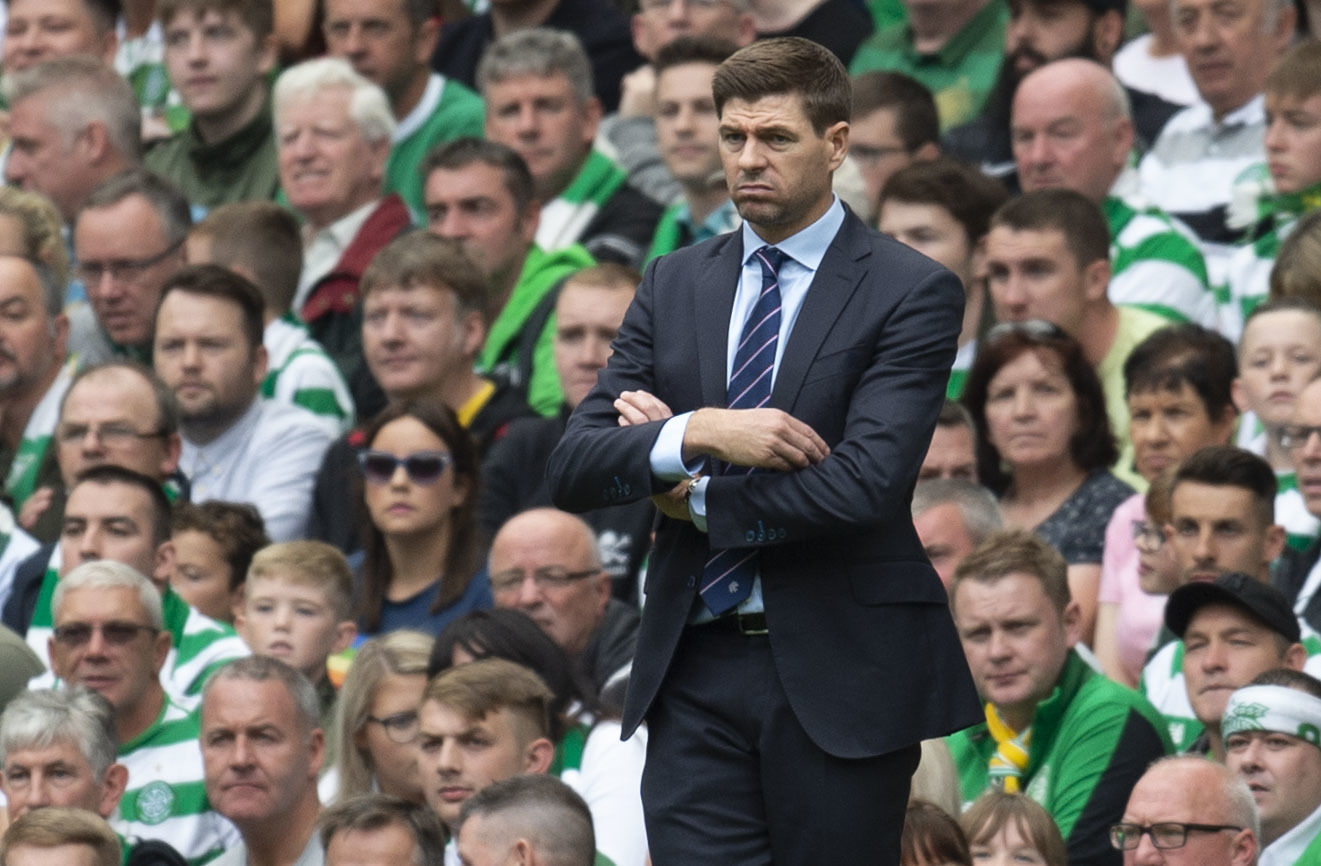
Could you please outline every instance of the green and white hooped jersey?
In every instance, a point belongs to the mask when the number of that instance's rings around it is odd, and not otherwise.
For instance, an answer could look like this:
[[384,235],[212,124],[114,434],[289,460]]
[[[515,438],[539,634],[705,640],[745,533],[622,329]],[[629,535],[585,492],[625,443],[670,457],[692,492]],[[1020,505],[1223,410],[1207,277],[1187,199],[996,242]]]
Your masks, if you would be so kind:
[[263,334],[263,343],[268,355],[268,371],[259,391],[263,397],[306,409],[320,420],[331,435],[337,438],[350,430],[353,424],[355,409],[350,392],[341,372],[320,344],[313,339],[305,326],[291,313],[268,323]]
[[1111,253],[1112,275],[1107,294],[1112,303],[1142,308],[1174,322],[1188,321],[1214,328],[1217,319],[1216,300],[1209,283],[1206,266],[1196,236],[1181,223],[1137,197],[1122,198],[1111,195],[1104,200],[1103,207],[1111,233]]

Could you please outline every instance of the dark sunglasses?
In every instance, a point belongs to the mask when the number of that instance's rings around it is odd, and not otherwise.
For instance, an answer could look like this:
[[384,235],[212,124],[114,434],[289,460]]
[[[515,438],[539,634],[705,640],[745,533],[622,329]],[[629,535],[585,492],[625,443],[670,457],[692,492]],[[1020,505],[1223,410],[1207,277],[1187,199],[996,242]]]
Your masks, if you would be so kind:
[[361,469],[366,480],[372,483],[382,484],[387,483],[392,479],[399,466],[402,465],[409,479],[415,484],[428,484],[435,483],[453,461],[452,455],[444,452],[430,451],[415,452],[401,458],[384,451],[367,450],[359,453],[358,458]]
[[58,626],[53,629],[53,637],[56,642],[67,647],[81,647],[89,642],[94,631],[99,630],[103,639],[108,645],[123,646],[131,642],[143,631],[155,635],[159,630],[153,627],[130,622],[112,621],[103,624],[71,623]]

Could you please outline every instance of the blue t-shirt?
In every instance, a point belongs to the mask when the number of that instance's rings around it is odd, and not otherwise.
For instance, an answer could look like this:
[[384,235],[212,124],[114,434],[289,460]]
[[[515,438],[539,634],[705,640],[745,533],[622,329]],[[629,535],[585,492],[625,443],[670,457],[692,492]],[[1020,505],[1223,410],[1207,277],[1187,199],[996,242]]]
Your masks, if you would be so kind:
[[439,585],[439,579],[406,601],[383,600],[379,630],[367,636],[386,633],[402,629],[411,629],[437,635],[453,620],[473,610],[492,608],[494,604],[485,565],[473,577],[462,596],[448,606],[434,613],[430,609]]

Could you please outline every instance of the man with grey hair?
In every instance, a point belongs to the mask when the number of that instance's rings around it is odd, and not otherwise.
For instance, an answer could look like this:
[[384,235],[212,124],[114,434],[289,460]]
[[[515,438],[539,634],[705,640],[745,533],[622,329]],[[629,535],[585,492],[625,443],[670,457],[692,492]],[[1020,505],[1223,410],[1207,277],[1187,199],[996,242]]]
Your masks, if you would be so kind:
[[273,98],[280,181],[289,203],[304,221],[304,265],[292,304],[314,339],[322,345],[343,373],[361,418],[371,417],[385,404],[384,396],[364,362],[361,341],[362,316],[358,299],[359,282],[370,260],[390,241],[410,227],[412,218],[403,200],[396,194],[382,195],[382,187],[396,123],[386,94],[341,58],[319,58],[286,69],[275,84]]
[[1110,837],[1113,848],[1123,851],[1125,864],[1168,864],[1172,866],[1253,866],[1258,862],[1260,828],[1252,794],[1246,783],[1229,768],[1199,756],[1174,756],[1155,761],[1134,786],[1121,822],[1111,826]]
[[0,788],[4,792],[10,822],[30,810],[49,806],[66,806],[88,810],[108,819],[116,812],[128,782],[128,769],[116,761],[115,710],[105,698],[88,688],[73,686],[63,690],[37,690],[25,692],[9,703],[0,719]]
[[462,806],[457,835],[459,855],[466,866],[495,866],[509,861],[511,857],[518,863],[551,866],[590,866],[597,861],[591,814],[582,798],[559,779],[548,775],[519,775],[492,784],[473,795]]
[[192,223],[190,204],[180,191],[164,179],[142,168],[129,168],[108,178],[89,193],[76,217],[73,233],[75,272],[84,287],[101,331],[116,356],[131,358],[149,364],[155,313],[165,281],[183,266],[182,246]]
[[925,552],[948,591],[956,568],[989,534],[1003,526],[1000,510],[993,494],[985,488],[971,481],[959,479],[920,480],[914,491],[911,510],[915,527]]
[[315,831],[320,807],[316,784],[324,757],[324,733],[320,726],[320,708],[315,687],[299,672],[280,660],[265,656],[249,656],[219,669],[204,689],[201,710],[201,753],[205,768],[205,791],[217,810],[237,826],[243,841],[212,862],[218,866],[248,866],[252,864],[292,864],[296,866],[320,866],[324,861],[321,839]]
[[550,252],[579,243],[599,261],[613,261],[640,267],[661,213],[660,205],[628,185],[625,170],[592,145],[602,116],[602,102],[593,95],[589,62],[581,43],[570,33],[543,28],[514,31],[496,41],[483,57],[476,76],[486,107],[486,137],[509,147],[523,157],[533,177],[538,198],[543,204],[535,237],[539,247]]
[[370,793],[353,797],[340,802],[323,812],[318,823],[321,843],[325,851],[326,866],[359,866],[370,856],[375,863],[420,866],[443,863],[445,855],[446,841],[445,828],[437,814],[425,805],[382,793]]
[[189,859],[211,859],[238,840],[234,828],[214,811],[199,789],[204,773],[196,744],[199,735],[198,718],[173,702],[162,686],[159,675],[171,648],[171,634],[165,627],[160,593],[148,579],[130,566],[104,559],[81,564],[58,581],[53,593],[54,628],[48,645],[53,671],[66,684],[83,685],[102,695],[114,708],[119,760],[128,769],[129,787],[110,823],[123,836],[161,839]]
[[[1138,194],[1136,173],[1127,168],[1134,142],[1134,130],[1125,89],[1108,69],[1091,60],[1069,57],[1038,68],[1022,80],[1013,99],[1010,139],[1023,191],[1065,187],[1083,194],[1102,207],[1110,230],[1111,276],[1107,292],[1112,303],[1148,309],[1174,321],[1190,321],[1213,328],[1217,319],[1216,300],[1209,286],[1205,264],[1195,234]],[[1071,130],[1068,136],[1057,134],[1060,129]]]

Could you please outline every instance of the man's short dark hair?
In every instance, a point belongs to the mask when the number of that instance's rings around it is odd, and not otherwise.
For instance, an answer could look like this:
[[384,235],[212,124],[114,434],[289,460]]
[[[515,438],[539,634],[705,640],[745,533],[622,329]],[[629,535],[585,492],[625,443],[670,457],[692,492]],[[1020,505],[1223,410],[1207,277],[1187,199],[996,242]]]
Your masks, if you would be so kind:
[[1233,407],[1231,384],[1239,373],[1234,345],[1222,334],[1193,323],[1178,323],[1163,327],[1151,333],[1131,351],[1123,366],[1126,396],[1158,390],[1177,392],[1184,382],[1196,392],[1212,422],[1222,417],[1227,407]]
[[1252,679],[1249,684],[1255,686],[1279,686],[1299,691],[1317,698],[1321,698],[1321,681],[1305,672],[1286,668],[1278,668],[1263,672]]
[[1011,575],[1025,574],[1039,581],[1053,608],[1062,616],[1071,600],[1067,574],[1068,566],[1062,555],[1049,543],[1032,533],[1021,529],[1006,529],[993,532],[956,566],[949,592],[952,607],[958,595],[958,586],[969,580],[984,584],[994,584]]
[[214,542],[230,571],[229,589],[233,591],[245,582],[254,554],[271,544],[259,511],[252,504],[212,500],[200,503],[181,502],[176,506],[172,519],[172,534],[190,531],[202,533]]
[[681,36],[662,46],[658,51],[652,65],[657,78],[665,70],[678,66],[693,63],[700,63],[718,66],[738,51],[738,46],[728,40],[707,35]]
[[91,190],[79,211],[80,215],[89,209],[111,207],[134,195],[138,195],[146,200],[159,219],[167,243],[172,245],[182,243],[192,225],[192,212],[190,203],[184,194],[170,181],[146,169],[136,167],[125,169],[105,179]]
[[940,128],[937,108],[931,91],[916,79],[898,72],[884,71],[873,71],[854,77],[852,82],[853,92],[852,117],[859,120],[879,110],[886,109],[893,111],[895,132],[910,155],[925,144],[939,144]]
[[988,234],[992,216],[1009,198],[1008,190],[997,180],[989,177],[975,168],[948,157],[939,157],[933,160],[915,162],[895,172],[883,186],[880,196],[880,207],[890,200],[911,204],[933,205],[945,209],[962,227],[971,246]]
[[145,493],[151,503],[152,541],[157,546],[169,540],[171,535],[171,515],[172,507],[159,480],[151,478],[128,468],[113,464],[102,464],[90,467],[78,474],[70,491],[84,484],[108,485],[121,484],[135,488]]
[[1074,190],[1062,189],[1045,189],[1025,193],[1008,201],[995,212],[991,219],[991,228],[1004,227],[1014,231],[1037,231],[1054,230],[1063,234],[1068,247],[1080,270],[1099,260],[1109,260],[1110,233],[1104,214],[1096,203]]
[[463,137],[438,146],[428,153],[421,163],[420,172],[424,184],[432,172],[439,169],[457,171],[475,163],[481,163],[497,169],[502,173],[505,187],[521,214],[535,198],[535,183],[525,161],[516,151],[501,143],[474,137]]
[[460,810],[459,829],[473,816],[483,817],[483,827],[487,828],[497,815],[516,825],[509,828],[512,836],[528,838],[535,850],[550,863],[567,866],[589,866],[595,861],[596,851],[591,813],[582,797],[558,778],[543,774],[523,774],[494,783],[469,797]]
[[152,369],[139,362],[129,359],[116,359],[101,364],[85,367],[76,373],[60,404],[60,419],[64,418],[64,407],[69,395],[82,380],[105,371],[120,369],[140,376],[151,389],[158,414],[158,419],[155,430],[160,436],[171,436],[179,432],[179,409],[174,393],[155,373]]
[[485,277],[464,251],[460,243],[451,239],[438,237],[423,230],[413,230],[393,240],[374,257],[364,273],[360,283],[361,297],[366,298],[372,291],[388,286],[406,288],[421,286],[450,291],[454,294],[458,313],[477,311],[481,313],[485,322],[489,324],[495,312],[490,309],[490,287]]
[[1244,449],[1228,445],[1214,445],[1202,448],[1185,459],[1176,470],[1171,490],[1171,498],[1181,483],[1190,482],[1211,486],[1240,488],[1251,492],[1262,526],[1270,526],[1274,521],[1274,505],[1278,483],[1275,473],[1265,459]]
[[971,414],[965,406],[958,402],[946,399],[942,405],[937,418],[937,427],[951,428],[956,427],[964,427],[975,436],[976,430],[975,422]]
[[205,264],[185,267],[167,279],[161,289],[161,305],[173,292],[214,298],[237,305],[241,315],[241,329],[251,352],[262,346],[265,304],[259,289],[244,277],[224,267],[214,264]]
[[393,826],[402,827],[414,840],[414,854],[412,866],[430,866],[443,863],[446,840],[444,827],[436,813],[426,806],[383,793],[368,793],[349,798],[326,809],[318,818],[319,834],[323,850],[328,850],[332,840],[337,834],[352,832],[367,833]]
[[713,94],[718,117],[722,116],[725,103],[732,98],[752,102],[768,96],[794,94],[801,96],[805,114],[819,137],[832,125],[850,120],[852,98],[850,80],[842,64],[834,54],[817,43],[800,36],[759,40],[741,49],[717,68],[713,81]]

